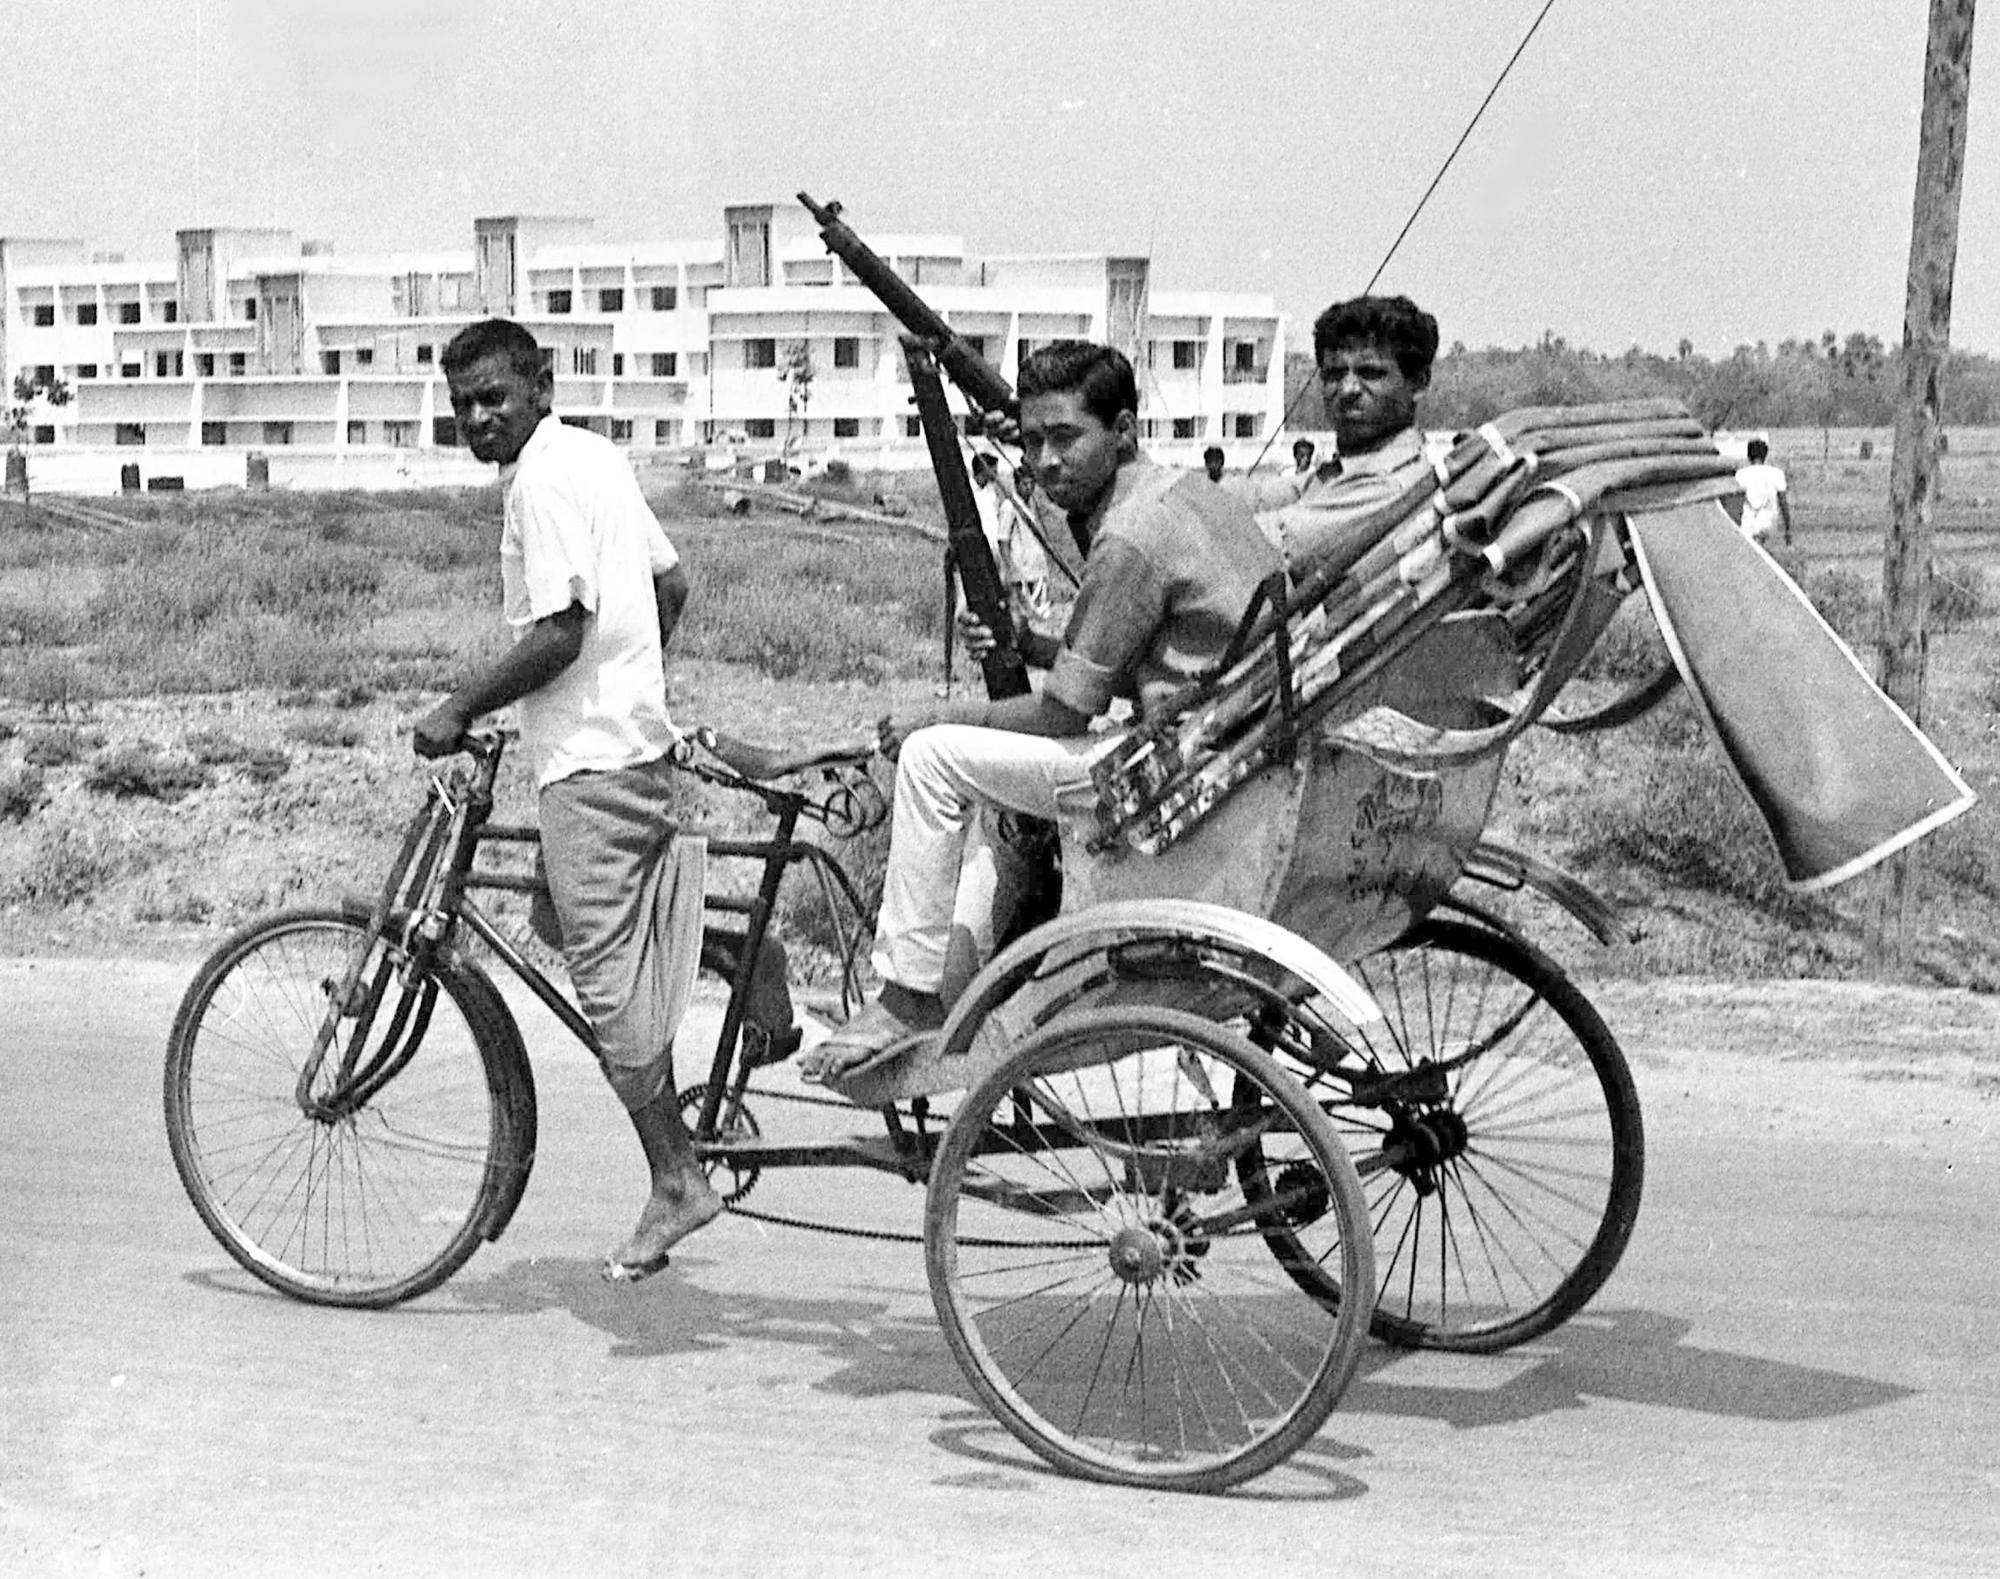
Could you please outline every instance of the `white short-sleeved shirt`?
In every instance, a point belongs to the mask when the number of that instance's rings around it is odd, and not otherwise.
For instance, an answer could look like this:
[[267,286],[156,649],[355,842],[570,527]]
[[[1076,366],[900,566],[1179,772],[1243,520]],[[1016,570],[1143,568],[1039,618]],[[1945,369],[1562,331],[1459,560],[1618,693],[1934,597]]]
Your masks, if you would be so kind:
[[653,760],[679,738],[669,718],[653,578],[679,564],[678,555],[646,503],[625,457],[606,439],[548,416],[541,421],[514,462],[500,470],[504,501],[501,555],[505,617],[519,640],[533,624],[579,603],[588,613],[580,655],[559,676],[518,703],[520,728],[539,787],[582,771],[609,771]]
[[1778,498],[1788,488],[1783,470],[1767,462],[1746,465],[1735,472],[1736,480],[1743,491],[1744,501],[1740,526],[1745,535],[1757,540],[1766,536],[1779,519]]

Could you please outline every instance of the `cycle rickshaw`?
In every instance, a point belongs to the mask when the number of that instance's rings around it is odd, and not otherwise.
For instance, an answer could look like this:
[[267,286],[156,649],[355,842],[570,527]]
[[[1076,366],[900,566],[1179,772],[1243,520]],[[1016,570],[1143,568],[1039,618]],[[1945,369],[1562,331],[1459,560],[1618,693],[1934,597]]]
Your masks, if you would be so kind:
[[[1161,717],[1103,742],[1089,802],[1065,817],[1065,909],[988,961],[920,1054],[850,1082],[844,1099],[881,1115],[880,1134],[801,1142],[766,1133],[775,1067],[744,1025],[751,973],[787,870],[804,864],[852,911],[859,896],[803,820],[852,831],[882,813],[853,749],[777,755],[699,731],[681,765],[768,808],[768,838],[708,838],[707,855],[761,866],[754,894],[713,903],[741,919],[731,947],[702,953],[732,987],[707,1077],[682,1097],[700,1147],[735,1207],[770,1168],[859,1165],[923,1183],[926,1269],[943,1333],[973,1387],[1009,1430],[1060,1469],[1115,1482],[1212,1491],[1271,1468],[1317,1431],[1354,1372],[1363,1339],[1488,1353],[1542,1334],[1578,1310],[1610,1276],[1635,1223],[1645,1161],[1638,1096],[1615,1039],[1575,985],[1479,895],[1534,887],[1608,941],[1616,919],[1554,869],[1481,838],[1507,744],[1536,718],[1573,728],[1618,723],[1666,692],[1652,681],[1587,717],[1556,719],[1549,707],[1646,565],[1641,519],[1683,525],[1733,489],[1727,464],[1683,412],[1623,407],[1520,413],[1465,438],[1365,553],[1247,615],[1233,658]],[[588,1043],[589,1027],[472,898],[480,888],[532,890],[535,879],[474,860],[535,836],[490,818],[503,741],[494,735],[433,784],[376,903],[285,914],[237,933],[196,975],[172,1028],[164,1094],[173,1157],[200,1216],[238,1263],[274,1288],[319,1303],[382,1307],[433,1289],[508,1225],[534,1161],[535,1083],[518,1028],[482,960],[497,957]]]

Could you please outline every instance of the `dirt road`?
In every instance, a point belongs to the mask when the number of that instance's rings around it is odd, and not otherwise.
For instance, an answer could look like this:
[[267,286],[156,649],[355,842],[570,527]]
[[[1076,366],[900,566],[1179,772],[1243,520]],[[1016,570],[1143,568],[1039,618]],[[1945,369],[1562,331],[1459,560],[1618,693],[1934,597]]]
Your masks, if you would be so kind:
[[[1648,1195],[1632,1249],[1594,1306],[1546,1341],[1495,1359],[1402,1355],[1377,1347],[1323,1434],[1289,1465],[1226,1499],[1140,1494],[1049,1474],[977,1408],[934,1327],[918,1249],[723,1222],[677,1255],[674,1270],[636,1291],[604,1288],[594,1262],[638,1204],[637,1153],[594,1069],[531,1016],[544,1127],[537,1172],[512,1230],[439,1293],[395,1313],[356,1316],[293,1305],[240,1276],[200,1227],[174,1179],[159,1120],[159,1054],[187,966],[0,959],[0,1573],[29,1575],[408,1574],[1190,1574],[1194,1573],[1872,1575],[1986,1571],[2000,1529],[2000,1002],[1961,995],[1808,984],[1750,988],[1614,983],[1596,994],[1633,1056],[1649,1125]],[[759,1201],[914,1231],[920,1197],[890,1181],[822,1175],[765,1181]]]

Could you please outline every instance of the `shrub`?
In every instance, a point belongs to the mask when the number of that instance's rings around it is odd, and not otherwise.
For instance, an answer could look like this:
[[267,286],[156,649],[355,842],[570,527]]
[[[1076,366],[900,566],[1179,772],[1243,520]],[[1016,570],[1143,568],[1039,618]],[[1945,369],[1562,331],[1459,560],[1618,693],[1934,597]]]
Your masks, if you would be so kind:
[[188,756],[165,752],[151,743],[141,741],[109,749],[94,759],[84,780],[87,788],[121,798],[145,797],[164,801],[178,800],[195,789],[204,788],[213,780],[208,768]]
[[1960,628],[1982,618],[1989,610],[1985,574],[1979,566],[1939,563],[1934,568],[1927,613],[1927,628],[1939,632]]
[[204,730],[190,733],[185,739],[185,747],[196,763],[205,767],[234,767],[255,783],[272,783],[289,769],[291,757],[281,749],[250,744],[225,731]]
[[347,721],[322,716],[295,720],[285,727],[287,737],[305,745],[333,749],[350,749],[360,744],[364,737],[361,728]]
[[1851,648],[1871,647],[1877,639],[1880,622],[1880,604],[1878,590],[1857,574],[1839,569],[1824,569],[1803,584],[1808,596],[1821,615]]
[[58,908],[85,900],[134,864],[131,853],[105,824],[59,822],[44,825],[20,862],[9,870],[0,870],[0,903],[20,903],[35,907]]
[[40,706],[65,715],[71,707],[94,701],[103,693],[89,666],[82,659],[63,651],[31,651],[0,667],[0,691],[17,700]]
[[85,754],[102,746],[105,740],[101,732],[72,725],[58,725],[31,731],[24,737],[22,757],[30,765],[41,767],[65,766],[80,760]]
[[23,766],[18,768],[0,769],[0,822],[26,821],[40,803],[44,786],[44,775],[38,767]]

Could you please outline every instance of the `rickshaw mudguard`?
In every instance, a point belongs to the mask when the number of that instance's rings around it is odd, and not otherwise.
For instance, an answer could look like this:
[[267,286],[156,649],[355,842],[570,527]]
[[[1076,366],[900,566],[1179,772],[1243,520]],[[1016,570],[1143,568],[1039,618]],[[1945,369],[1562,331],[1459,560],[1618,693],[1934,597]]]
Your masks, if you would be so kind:
[[[971,1086],[999,1065],[1019,1039],[1079,1000],[1102,1004],[1107,952],[1123,945],[1182,943],[1244,958],[1275,980],[1291,980],[1357,1028],[1378,1025],[1384,1017],[1370,994],[1341,966],[1312,943],[1276,923],[1224,906],[1186,898],[1107,901],[1054,919],[1004,947],[968,984],[940,1031],[894,1063],[842,1081],[839,1088],[851,1101],[873,1106]],[[1135,990],[1134,1001],[1198,1009],[1200,995],[1218,990],[1215,984],[1183,979],[1161,982],[1158,991]]]

